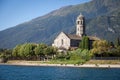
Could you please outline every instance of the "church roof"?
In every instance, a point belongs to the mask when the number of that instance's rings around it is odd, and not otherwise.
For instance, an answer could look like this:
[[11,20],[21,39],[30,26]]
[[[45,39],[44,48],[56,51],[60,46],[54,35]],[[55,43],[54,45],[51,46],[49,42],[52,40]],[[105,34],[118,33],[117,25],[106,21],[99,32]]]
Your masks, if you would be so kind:
[[[79,36],[75,34],[68,34],[64,33],[68,38],[76,40],[82,40],[82,37]],[[90,40],[100,40],[98,37],[92,36],[88,36]]]
[[83,19],[84,17],[81,13],[80,14],[77,18],[78,19]]
[[84,17],[81,12],[79,16],[80,17]]
[[73,35],[71,34],[66,34],[70,39],[81,40],[83,38],[79,36],[74,34]]

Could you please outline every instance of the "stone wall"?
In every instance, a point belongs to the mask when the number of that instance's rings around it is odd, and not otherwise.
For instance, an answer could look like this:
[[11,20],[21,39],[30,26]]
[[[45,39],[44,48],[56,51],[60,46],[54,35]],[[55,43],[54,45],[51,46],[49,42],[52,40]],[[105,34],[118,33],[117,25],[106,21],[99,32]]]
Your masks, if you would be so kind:
[[55,42],[51,45],[57,47],[58,48],[62,48],[69,49],[70,45],[70,40],[66,35],[65,33],[61,32],[54,41]]

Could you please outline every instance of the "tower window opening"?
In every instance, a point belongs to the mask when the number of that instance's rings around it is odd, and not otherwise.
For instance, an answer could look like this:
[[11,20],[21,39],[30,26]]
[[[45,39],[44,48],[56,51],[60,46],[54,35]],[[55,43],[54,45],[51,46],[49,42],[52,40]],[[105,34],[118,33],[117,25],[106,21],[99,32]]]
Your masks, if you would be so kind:
[[81,24],[83,24],[83,21],[81,21]]
[[80,24],[80,22],[79,20],[77,24]]

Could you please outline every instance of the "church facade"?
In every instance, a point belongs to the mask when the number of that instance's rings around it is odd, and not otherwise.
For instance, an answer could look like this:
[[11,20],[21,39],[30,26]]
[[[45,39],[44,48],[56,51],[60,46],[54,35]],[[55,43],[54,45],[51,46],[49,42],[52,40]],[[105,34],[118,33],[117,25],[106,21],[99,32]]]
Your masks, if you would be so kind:
[[[76,22],[76,34],[67,34],[63,32],[62,32],[56,37],[52,45],[52,46],[56,47],[60,49],[66,49],[67,50],[71,48],[78,48],[79,46],[79,44],[82,39],[82,37],[86,35],[85,32],[85,19],[83,15],[81,14],[77,17]],[[98,38],[96,37],[88,36],[89,38],[89,42],[91,46],[92,44],[92,42],[96,40],[98,40]]]

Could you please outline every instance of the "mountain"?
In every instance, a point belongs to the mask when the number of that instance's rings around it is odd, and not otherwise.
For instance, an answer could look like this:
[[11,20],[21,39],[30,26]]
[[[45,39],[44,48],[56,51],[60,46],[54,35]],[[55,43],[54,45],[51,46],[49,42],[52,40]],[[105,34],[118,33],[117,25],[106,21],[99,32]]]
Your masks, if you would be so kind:
[[101,38],[102,39],[106,39],[110,41],[114,41],[117,37],[120,37],[120,9],[119,4],[120,6],[120,0],[90,0],[92,1],[82,4],[66,6],[51,12],[43,16],[35,18],[28,22],[23,23],[8,29],[1,31],[0,32],[0,48],[12,48],[16,46],[18,44],[26,43],[29,42],[40,43],[42,42],[50,45],[53,41],[56,36],[62,31],[73,34],[75,33],[75,25],[77,16],[81,13],[85,16],[86,20],[86,31],[87,35],[93,35]]

